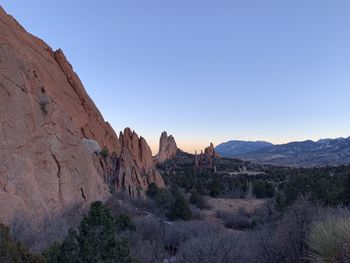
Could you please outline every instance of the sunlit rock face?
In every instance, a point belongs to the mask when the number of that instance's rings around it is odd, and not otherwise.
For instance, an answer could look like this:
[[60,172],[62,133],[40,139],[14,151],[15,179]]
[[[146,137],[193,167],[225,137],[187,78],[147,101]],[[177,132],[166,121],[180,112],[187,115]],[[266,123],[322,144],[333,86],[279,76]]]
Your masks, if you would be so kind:
[[[124,190],[133,195],[143,192],[151,181],[161,186],[165,185],[159,174],[154,168],[151,152],[145,140],[127,129],[119,140],[109,124],[105,121],[97,108],[86,92],[79,78],[75,73],[61,50],[54,51],[40,39],[26,32],[21,25],[0,7],[0,212],[0,222],[9,223],[16,216],[32,218],[38,222],[45,217],[63,213],[69,207],[85,208],[92,201],[105,199],[109,197],[111,178],[119,171],[114,182],[117,190]],[[105,148],[115,157],[116,168],[106,166],[98,151]]]
[[132,132],[129,128],[125,128],[124,133],[120,133],[119,141],[122,148],[118,163],[116,176],[115,185],[118,190],[123,190],[134,196],[144,195],[144,193],[147,189],[148,185],[153,182],[157,184],[160,187],[164,187],[164,183],[160,174],[155,168],[155,164],[152,157],[152,153],[150,148],[146,141],[143,137],[139,137],[134,131]]
[[204,153],[208,155],[209,156],[217,158],[220,158],[220,156],[215,150],[213,143],[209,143],[211,144],[209,146],[205,148]]
[[178,150],[174,137],[171,135],[169,135],[168,137],[167,132],[164,131],[161,135],[159,145],[159,150],[157,156],[156,155],[156,160],[158,163],[162,163],[167,160],[175,157]]

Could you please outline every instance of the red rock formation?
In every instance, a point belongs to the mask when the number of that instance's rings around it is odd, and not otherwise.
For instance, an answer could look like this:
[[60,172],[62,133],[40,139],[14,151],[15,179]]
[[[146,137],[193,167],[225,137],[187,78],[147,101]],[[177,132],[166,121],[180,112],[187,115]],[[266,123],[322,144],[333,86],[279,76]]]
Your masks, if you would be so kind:
[[211,146],[206,147],[204,151],[204,153],[208,155],[209,156],[217,158],[220,158],[220,155],[215,151],[214,146],[211,142],[210,145]]
[[153,182],[157,184],[160,187],[164,187],[164,183],[159,172],[155,169],[155,165],[153,161],[151,150],[146,141],[143,137],[139,137],[134,131],[132,133],[129,128],[125,128],[124,133],[120,133],[119,139],[122,149],[119,159],[115,183],[117,189],[120,189],[126,191],[133,196],[142,196],[147,189],[148,185]]
[[167,136],[167,132],[164,131],[161,135],[159,145],[159,149],[158,153],[156,157],[157,162],[161,163],[169,159],[171,159],[175,157],[177,153],[178,149],[174,138],[172,135]]
[[120,168],[113,171],[119,171],[117,189],[125,189],[133,195],[138,191],[145,190],[148,183],[154,181],[163,186],[160,175],[154,169],[151,152],[145,140],[127,130],[120,140],[111,127],[104,119],[86,92],[81,82],[61,50],[55,52],[41,40],[28,33],[10,16],[0,7],[0,212],[0,221],[8,223],[17,215],[31,217],[38,221],[46,216],[58,214],[72,206],[85,207],[93,200],[103,200],[109,196],[108,183],[113,175],[104,173],[114,170],[107,170],[94,152],[104,147],[115,153],[116,162],[120,161]]

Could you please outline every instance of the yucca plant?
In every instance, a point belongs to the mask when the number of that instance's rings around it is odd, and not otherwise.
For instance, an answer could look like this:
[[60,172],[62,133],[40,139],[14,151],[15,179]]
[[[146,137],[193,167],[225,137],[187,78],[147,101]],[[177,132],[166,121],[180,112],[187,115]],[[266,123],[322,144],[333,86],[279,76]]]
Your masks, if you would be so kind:
[[333,218],[335,217],[324,220],[326,221],[317,222],[312,225],[309,236],[307,242],[310,250],[309,254],[311,262],[318,263],[324,263],[349,262],[350,240],[350,218]]

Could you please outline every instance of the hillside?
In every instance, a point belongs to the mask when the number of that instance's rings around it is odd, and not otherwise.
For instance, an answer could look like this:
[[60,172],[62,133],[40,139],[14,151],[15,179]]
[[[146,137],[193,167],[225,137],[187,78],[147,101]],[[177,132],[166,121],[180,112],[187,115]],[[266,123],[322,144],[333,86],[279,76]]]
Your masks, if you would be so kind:
[[346,164],[350,164],[350,137],[348,138],[324,139],[316,141],[306,140],[308,141],[292,142],[286,144],[276,145],[265,142],[255,142],[231,141],[220,144],[216,147],[217,152],[223,156],[228,157],[233,157],[243,159],[249,161],[277,165],[281,165],[298,167],[331,166]]

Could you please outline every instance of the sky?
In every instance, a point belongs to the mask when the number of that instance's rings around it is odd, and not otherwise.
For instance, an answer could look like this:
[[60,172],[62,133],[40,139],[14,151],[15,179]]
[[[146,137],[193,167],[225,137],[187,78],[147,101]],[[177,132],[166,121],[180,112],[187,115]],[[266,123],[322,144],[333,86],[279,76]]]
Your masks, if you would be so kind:
[[157,151],[160,134],[164,130],[175,137],[179,148],[190,152],[199,151],[212,142],[216,145],[232,139],[247,140],[263,140],[280,143],[297,140],[343,137],[350,137],[350,1],[346,0],[196,0],[105,0],[96,1],[76,0],[0,0],[2,7],[19,21],[28,31],[44,40],[54,49],[61,48],[83,82],[86,89],[105,118],[117,132],[128,126],[147,139],[155,155]]

